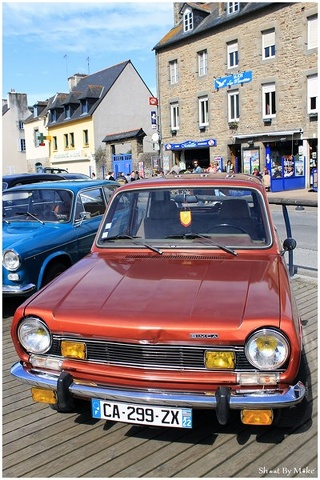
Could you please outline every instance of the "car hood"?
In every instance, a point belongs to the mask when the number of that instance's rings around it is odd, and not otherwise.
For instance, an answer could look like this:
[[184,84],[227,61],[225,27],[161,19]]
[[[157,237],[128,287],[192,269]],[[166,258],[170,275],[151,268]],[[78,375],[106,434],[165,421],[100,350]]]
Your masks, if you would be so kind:
[[33,245],[33,253],[41,245],[51,244],[50,240],[56,233],[58,229],[61,233],[64,229],[60,224],[58,225],[51,223],[46,223],[42,224],[38,222],[33,222],[13,222],[3,227],[2,246],[3,250],[10,248],[15,249],[19,254],[30,251],[30,246]]
[[153,342],[175,340],[186,341],[210,338],[226,339],[230,342],[234,342],[261,326],[279,327],[282,316],[289,318],[292,314],[287,276],[283,274],[282,288],[280,289],[279,271],[283,265],[278,263],[277,257],[263,257],[250,260],[249,255],[208,257],[198,256],[157,256],[143,255],[103,258],[91,253],[72,267],[39,293],[34,295],[24,314],[37,314],[44,317],[50,328],[57,333],[74,333],[86,336],[100,336],[106,338]]

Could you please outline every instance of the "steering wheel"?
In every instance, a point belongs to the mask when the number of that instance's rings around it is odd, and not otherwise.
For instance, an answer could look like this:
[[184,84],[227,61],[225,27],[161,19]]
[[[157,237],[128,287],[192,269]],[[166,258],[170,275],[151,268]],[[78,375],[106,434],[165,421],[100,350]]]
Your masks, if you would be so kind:
[[223,223],[219,224],[212,226],[208,229],[207,233],[212,233],[212,230],[214,230],[221,227],[226,228],[232,228],[236,230],[240,231],[240,232],[248,235],[248,232],[246,231],[241,227],[236,225],[226,223]]

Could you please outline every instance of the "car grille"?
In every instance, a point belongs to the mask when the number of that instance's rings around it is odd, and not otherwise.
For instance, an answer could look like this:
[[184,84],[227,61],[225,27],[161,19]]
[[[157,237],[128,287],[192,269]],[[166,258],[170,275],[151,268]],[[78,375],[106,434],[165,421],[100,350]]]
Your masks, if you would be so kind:
[[244,353],[244,347],[228,347],[200,346],[162,345],[149,345],[122,343],[65,337],[56,337],[55,335],[52,346],[48,354],[51,355],[61,356],[60,344],[62,340],[81,342],[86,343],[87,355],[87,361],[95,362],[115,366],[136,367],[134,368],[175,370],[186,371],[208,371],[204,364],[204,355],[206,350],[217,350],[234,351],[236,359],[236,371],[252,371],[256,369],[249,363]]

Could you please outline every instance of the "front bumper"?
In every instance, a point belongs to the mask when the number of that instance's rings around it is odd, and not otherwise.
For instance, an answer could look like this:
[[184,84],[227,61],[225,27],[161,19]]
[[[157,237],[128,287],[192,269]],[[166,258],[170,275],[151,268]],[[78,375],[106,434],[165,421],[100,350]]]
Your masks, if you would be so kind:
[[36,289],[36,285],[31,283],[30,284],[22,285],[3,285],[2,288],[2,293],[5,295],[23,295],[28,294],[32,292]]
[[[94,398],[113,401],[129,403],[147,403],[156,405],[176,407],[182,407],[198,409],[217,409],[219,400],[217,395],[213,395],[202,393],[189,393],[165,391],[156,391],[125,389],[109,387],[101,385],[86,384],[73,381],[71,375],[69,375],[70,380],[64,388],[69,390],[63,393],[72,395],[72,396],[89,400]],[[305,387],[302,382],[298,381],[295,385],[290,386],[286,389],[260,390],[235,392],[231,392],[228,401],[229,408],[237,410],[246,409],[266,409],[289,408],[300,402],[303,398],[305,394]],[[19,380],[30,385],[45,388],[52,390],[59,390],[58,385],[63,374],[57,375],[25,369],[19,361],[11,367],[11,374]]]

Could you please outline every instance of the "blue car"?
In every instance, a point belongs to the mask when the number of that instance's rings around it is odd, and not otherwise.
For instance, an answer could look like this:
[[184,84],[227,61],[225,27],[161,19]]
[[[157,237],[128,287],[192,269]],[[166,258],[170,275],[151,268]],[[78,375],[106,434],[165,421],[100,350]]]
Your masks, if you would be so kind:
[[3,193],[3,295],[28,296],[41,288],[89,252],[108,202],[115,189],[120,186],[116,181],[90,180],[68,180],[45,182],[10,188]]

